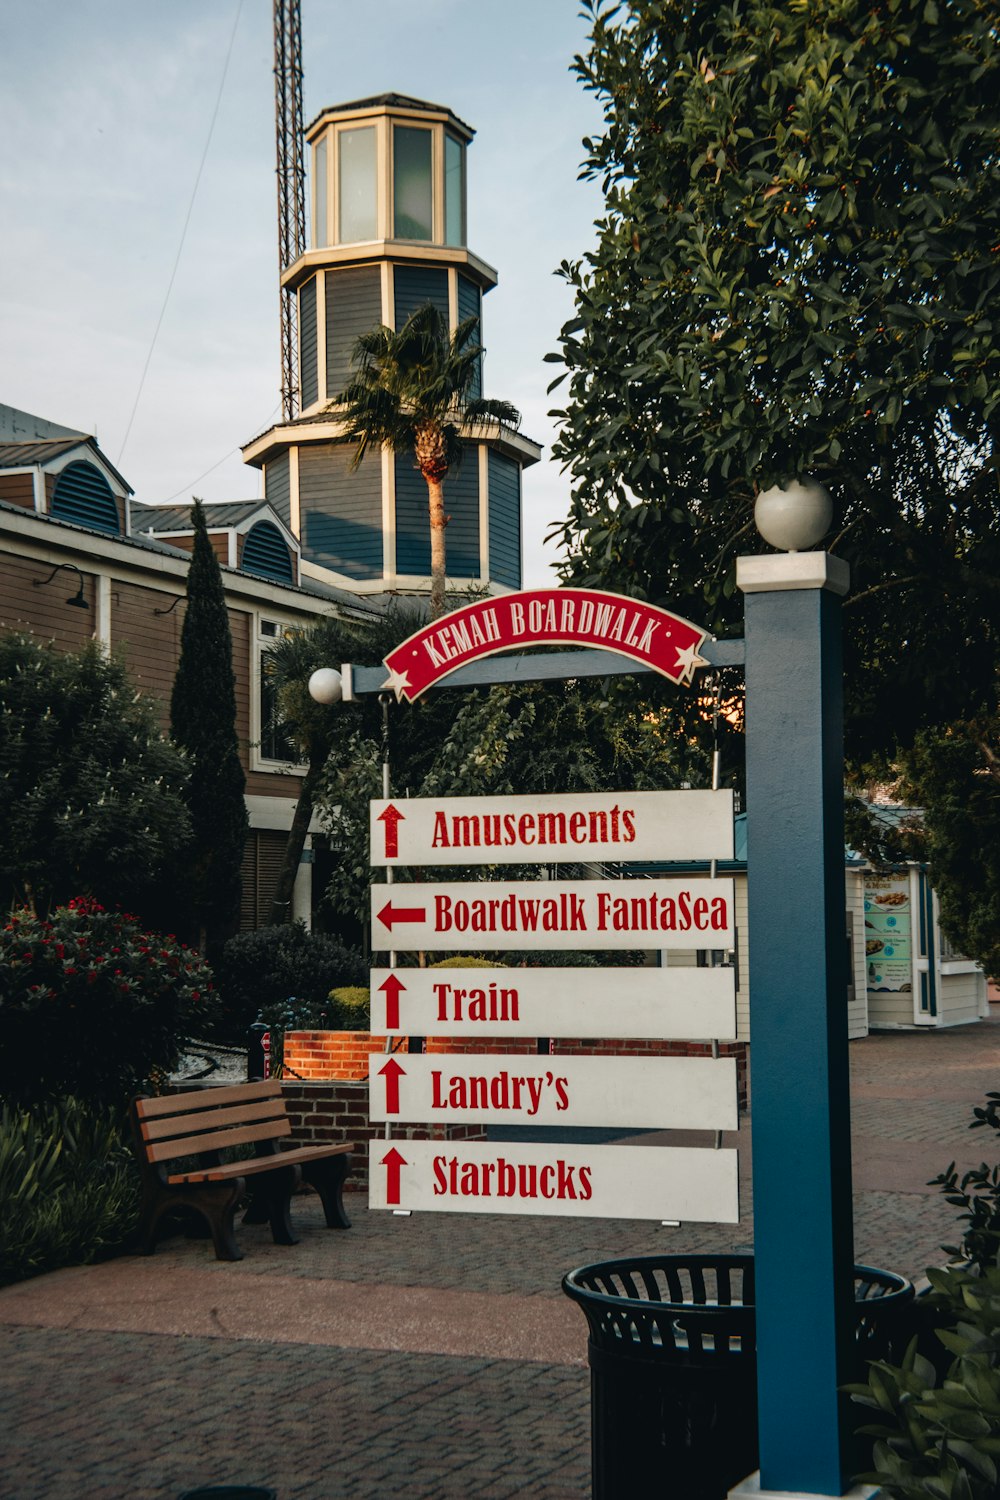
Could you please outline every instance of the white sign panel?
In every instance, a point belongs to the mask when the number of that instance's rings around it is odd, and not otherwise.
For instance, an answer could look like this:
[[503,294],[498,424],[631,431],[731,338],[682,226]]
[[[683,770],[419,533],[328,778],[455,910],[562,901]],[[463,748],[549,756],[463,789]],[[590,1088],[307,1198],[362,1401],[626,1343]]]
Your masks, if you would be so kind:
[[606,882],[586,880],[374,885],[371,889],[372,947],[377,950],[502,951],[513,949],[722,949],[735,947],[733,880],[675,878]]
[[472,1212],[737,1223],[739,1219],[737,1151],[700,1148],[621,1147],[602,1145],[515,1143],[447,1143],[409,1140],[397,1142],[372,1142],[369,1178],[369,1208]]
[[505,1056],[493,1054],[409,1054],[401,1055],[369,1054],[369,1105],[371,1122],[490,1123],[666,1129],[676,1128],[721,1130],[738,1128],[736,1062],[731,1058],[643,1058],[596,1056]]
[[478,865],[575,862],[591,860],[639,861],[732,859],[734,854],[733,791],[721,790],[426,799],[374,801],[370,804],[371,858],[372,865]]
[[372,1031],[378,1034],[453,1037],[500,1037],[649,1038],[733,1040],[736,1036],[734,968],[499,968],[377,969],[371,972]]

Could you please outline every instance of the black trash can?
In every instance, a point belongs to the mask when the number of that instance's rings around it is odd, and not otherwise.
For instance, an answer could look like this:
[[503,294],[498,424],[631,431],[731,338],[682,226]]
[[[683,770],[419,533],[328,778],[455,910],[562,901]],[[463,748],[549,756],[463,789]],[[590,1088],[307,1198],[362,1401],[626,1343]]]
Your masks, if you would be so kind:
[[[562,1290],[582,1307],[589,1325],[588,1351],[591,1376],[592,1500],[725,1500],[728,1490],[758,1467],[755,1331],[754,1262],[753,1255],[649,1256],[584,1266],[565,1275]],[[914,1288],[909,1281],[890,1272],[855,1266],[855,1292],[859,1362],[856,1378],[864,1378],[867,1359],[898,1357]]]
[[184,1491],[177,1500],[277,1500],[277,1492],[268,1487],[245,1485],[210,1485]]

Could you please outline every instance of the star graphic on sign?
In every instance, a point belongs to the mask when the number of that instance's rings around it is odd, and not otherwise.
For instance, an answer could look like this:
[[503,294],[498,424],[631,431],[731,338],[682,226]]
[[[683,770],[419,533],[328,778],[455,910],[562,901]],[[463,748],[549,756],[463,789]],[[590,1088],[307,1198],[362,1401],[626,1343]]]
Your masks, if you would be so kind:
[[405,691],[410,687],[408,672],[397,672],[394,668],[389,668],[388,677],[381,687],[380,691],[390,690],[394,692],[397,702],[401,701]]
[[708,661],[698,654],[698,650],[694,645],[682,649],[678,648],[675,669],[679,671],[683,677],[690,678],[696,667],[709,665]]

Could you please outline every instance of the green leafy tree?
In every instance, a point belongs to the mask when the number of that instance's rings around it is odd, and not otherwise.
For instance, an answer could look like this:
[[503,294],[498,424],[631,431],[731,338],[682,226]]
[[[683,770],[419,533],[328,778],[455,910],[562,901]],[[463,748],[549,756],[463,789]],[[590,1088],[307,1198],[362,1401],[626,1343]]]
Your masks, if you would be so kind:
[[461,429],[497,422],[516,427],[521,420],[517,409],[507,402],[472,395],[482,349],[476,340],[478,318],[464,319],[449,339],[447,327],[436,308],[429,304],[416,310],[397,332],[383,325],[359,337],[353,354],[356,373],[338,400],[349,440],[356,443],[355,468],[371,447],[387,446],[394,453],[411,454],[428,488],[431,567],[430,615],[436,619],[445,609],[446,564],[444,480],[462,457]]
[[175,742],[185,749],[191,770],[187,795],[193,833],[193,847],[185,893],[199,948],[204,953],[208,942],[226,938],[238,917],[241,889],[241,864],[248,822],[244,798],[245,776],[240,759],[236,727],[236,705],[231,636],[220,567],[210,544],[203,505],[196,499],[193,506],[194,539],[187,589],[187,605],[182,632],[181,653],[170,704],[171,733]]
[[186,764],[176,747],[161,737],[151,704],[137,693],[119,659],[107,657],[95,642],[78,653],[61,652],[22,634],[0,636],[0,890],[7,905],[29,903],[40,916],[74,896],[89,894],[110,905],[119,904],[150,912],[159,884],[175,869],[191,833],[185,801]]
[[609,586],[674,607],[723,635],[739,627],[733,559],[763,547],[752,527],[753,498],[764,488],[807,473],[831,488],[839,520],[828,545],[852,565],[853,591],[846,604],[849,750],[859,763],[911,742],[921,727],[969,717],[995,704],[1000,592],[1000,508],[997,504],[996,443],[1000,384],[1000,71],[995,10],[977,0],[859,0],[665,4],[652,0],[584,1],[592,32],[574,72],[603,106],[603,131],[585,144],[584,176],[602,180],[607,202],[593,251],[561,269],[575,293],[575,317],[563,328],[558,355],[568,383],[556,451],[574,482],[570,515],[555,531],[566,548],[565,581]]
[[921,821],[931,878],[940,902],[942,924],[954,943],[968,956],[977,960],[989,975],[1000,975],[1000,735],[1000,717],[996,715],[921,734],[903,761],[903,789],[909,800],[922,809]]

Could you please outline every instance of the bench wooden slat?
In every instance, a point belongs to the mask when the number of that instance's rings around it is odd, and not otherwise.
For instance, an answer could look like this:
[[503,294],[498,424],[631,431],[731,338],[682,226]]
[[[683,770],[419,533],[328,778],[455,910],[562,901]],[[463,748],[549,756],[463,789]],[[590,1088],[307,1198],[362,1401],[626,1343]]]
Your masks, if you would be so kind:
[[319,1160],[330,1156],[350,1153],[354,1149],[353,1142],[329,1146],[302,1147],[280,1152],[264,1157],[197,1169],[184,1174],[172,1174],[167,1178],[170,1183],[192,1183],[227,1180],[238,1176],[250,1176],[284,1166],[308,1164],[312,1160]]
[[136,1099],[135,1104],[136,1112],[140,1119],[172,1114],[188,1113],[202,1109],[213,1109],[222,1105],[243,1103],[263,1099],[282,1099],[281,1086],[279,1080],[267,1080],[221,1087],[211,1087],[179,1094]]
[[202,1135],[185,1137],[180,1140],[173,1139],[162,1143],[146,1142],[146,1155],[151,1162],[158,1162],[208,1151],[219,1150],[260,1141],[287,1137],[291,1135],[291,1126],[287,1117],[281,1120],[230,1130],[216,1130]]
[[140,1127],[143,1139],[149,1141],[177,1140],[182,1145],[184,1136],[200,1133],[210,1129],[234,1128],[271,1121],[280,1122],[286,1115],[283,1100],[264,1100],[244,1105],[233,1105],[219,1109],[142,1121]]

